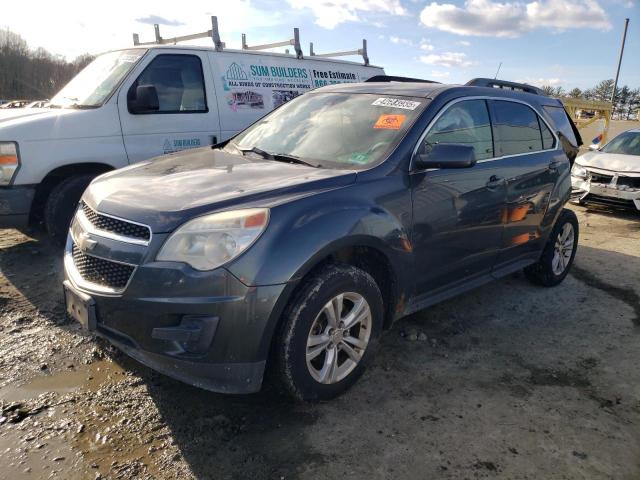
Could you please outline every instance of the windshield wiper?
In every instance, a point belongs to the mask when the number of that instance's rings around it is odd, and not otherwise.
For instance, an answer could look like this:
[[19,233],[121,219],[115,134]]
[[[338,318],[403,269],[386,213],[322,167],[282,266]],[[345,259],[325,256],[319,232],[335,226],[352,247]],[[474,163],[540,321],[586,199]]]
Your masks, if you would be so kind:
[[235,147],[244,154],[247,153],[255,153],[265,159],[276,161],[301,164],[317,168],[321,165],[314,164],[295,156],[288,154],[280,153],[272,154],[254,146],[255,147],[249,148],[241,148]]

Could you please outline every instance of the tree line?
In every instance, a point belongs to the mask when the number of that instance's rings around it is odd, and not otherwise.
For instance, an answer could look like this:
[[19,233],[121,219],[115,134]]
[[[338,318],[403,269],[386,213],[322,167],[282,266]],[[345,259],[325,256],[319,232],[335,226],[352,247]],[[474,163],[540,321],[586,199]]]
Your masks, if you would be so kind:
[[72,78],[94,58],[92,55],[86,54],[79,56],[71,61],[67,61],[64,57],[52,54],[43,48],[30,49],[26,41],[19,35],[9,30],[0,30],[0,98],[8,100],[17,99],[49,99],[62,88]]
[[[595,87],[583,91],[577,87],[567,91],[562,87],[542,86],[541,88],[546,95],[560,98],[564,97],[579,98],[583,99],[610,102],[614,86],[614,79],[601,80]],[[632,89],[626,85],[616,88],[616,94],[614,98],[614,105],[612,111],[612,116],[615,114],[617,118],[629,120],[640,108],[640,88]]]

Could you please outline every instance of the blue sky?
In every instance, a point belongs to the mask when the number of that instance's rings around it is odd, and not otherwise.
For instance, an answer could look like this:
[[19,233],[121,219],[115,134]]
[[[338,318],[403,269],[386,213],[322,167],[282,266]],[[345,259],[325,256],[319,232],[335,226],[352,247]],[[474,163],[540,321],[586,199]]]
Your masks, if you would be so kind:
[[[631,19],[620,80],[620,84],[640,88],[640,0],[634,0],[373,0],[230,0],[225,2],[206,0],[184,0],[179,3],[167,0],[113,1],[97,15],[92,1],[68,0],[42,3],[31,0],[4,4],[0,26],[20,33],[33,47],[42,46],[53,52],[72,57],[86,51],[93,53],[131,45],[131,32],[137,31],[143,40],[153,36],[152,24],[158,22],[165,37],[209,29],[209,15],[218,15],[223,38],[229,47],[239,48],[241,33],[247,33],[249,44],[282,40],[292,35],[293,26],[300,27],[303,51],[308,52],[308,42],[313,41],[317,53],[358,48],[363,37],[367,39],[372,63],[383,66],[389,74],[412,76],[452,83],[463,83],[474,77],[494,75],[501,61],[500,78],[542,85],[589,88],[600,80],[614,77],[624,18]],[[38,17],[31,14],[37,7]]]

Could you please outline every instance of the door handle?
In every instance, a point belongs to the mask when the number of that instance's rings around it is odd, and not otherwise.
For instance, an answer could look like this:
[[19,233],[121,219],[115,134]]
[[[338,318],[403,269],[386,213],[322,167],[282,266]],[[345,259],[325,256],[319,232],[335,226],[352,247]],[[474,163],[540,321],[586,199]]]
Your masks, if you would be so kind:
[[492,175],[489,180],[486,184],[486,187],[490,189],[494,189],[504,185],[506,182],[505,178],[494,175]]
[[555,171],[565,162],[559,161],[553,161],[549,163],[548,169],[551,171]]

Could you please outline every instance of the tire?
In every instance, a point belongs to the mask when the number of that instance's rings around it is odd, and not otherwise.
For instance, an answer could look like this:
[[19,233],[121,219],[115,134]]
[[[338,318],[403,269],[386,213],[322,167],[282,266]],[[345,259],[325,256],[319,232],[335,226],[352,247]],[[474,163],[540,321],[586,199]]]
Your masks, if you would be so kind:
[[[347,265],[328,265],[308,279],[286,309],[277,340],[275,379],[281,389],[297,399],[307,401],[326,400],[336,397],[350,388],[363,373],[377,346],[383,323],[383,305],[381,293],[373,278],[363,270]],[[355,317],[360,318],[350,328],[332,320],[336,313],[338,304],[342,305],[340,319],[348,321]],[[315,356],[307,362],[307,353]],[[357,307],[359,313],[350,316]]]
[[540,259],[534,264],[524,269],[525,276],[533,283],[547,287],[555,286],[562,282],[568,273],[574,260],[578,245],[579,230],[579,226],[577,218],[574,212],[567,209],[563,209],[548,239]]
[[56,244],[63,245],[66,239],[70,224],[78,203],[83,193],[95,175],[85,174],[87,175],[79,175],[67,178],[54,187],[48,197],[44,209],[44,221],[47,232]]

